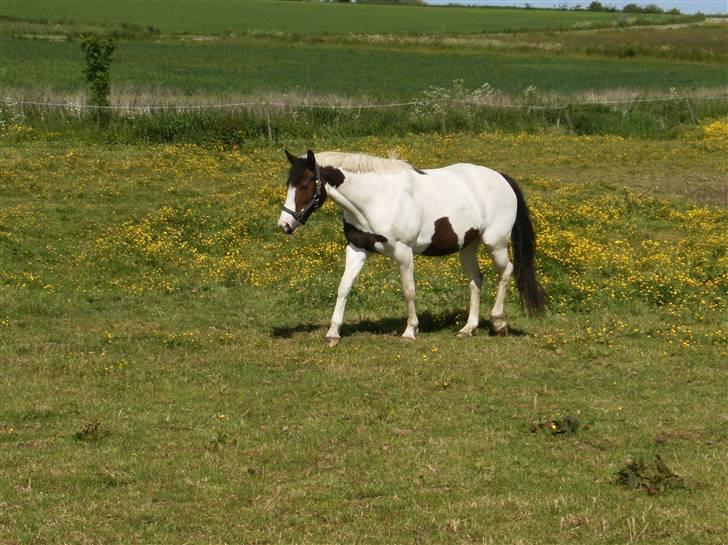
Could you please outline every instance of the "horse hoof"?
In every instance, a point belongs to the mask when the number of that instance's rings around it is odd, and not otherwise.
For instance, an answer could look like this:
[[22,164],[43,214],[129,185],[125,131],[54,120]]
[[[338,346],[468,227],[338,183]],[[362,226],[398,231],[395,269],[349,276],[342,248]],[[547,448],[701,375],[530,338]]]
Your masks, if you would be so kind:
[[474,336],[476,330],[474,329],[470,331],[460,331],[457,333],[457,337],[460,338],[465,338]]
[[334,347],[338,345],[340,341],[340,337],[326,337],[326,340],[329,347]]
[[415,342],[416,341],[416,337],[412,336],[406,336],[404,335],[400,337],[405,341],[411,342]]
[[497,330],[493,330],[492,335],[493,333],[493,336],[503,337],[508,336],[508,327],[504,325],[501,329]]

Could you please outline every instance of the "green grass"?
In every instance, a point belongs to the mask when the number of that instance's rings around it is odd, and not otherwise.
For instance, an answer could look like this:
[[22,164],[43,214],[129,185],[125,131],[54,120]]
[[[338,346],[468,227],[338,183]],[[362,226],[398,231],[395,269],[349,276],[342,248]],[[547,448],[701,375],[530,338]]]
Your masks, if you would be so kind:
[[[728,43],[725,39],[728,27],[725,22],[720,23],[698,24],[676,26],[632,27],[614,29],[610,28],[591,31],[539,32],[504,34],[481,36],[461,36],[457,42],[460,47],[470,46],[494,49],[500,51],[546,51],[551,55],[576,55],[607,56],[623,58],[649,57],[670,60],[676,60],[724,62],[728,59]],[[446,46],[448,40],[443,38],[441,46]]]
[[[468,33],[579,28],[615,25],[624,15],[618,13],[545,10],[440,8],[420,6],[394,6],[309,2],[291,2],[272,0],[210,0],[203,2],[178,2],[174,0],[157,0],[149,2],[128,2],[117,0],[105,0],[93,2],[74,0],[49,1],[45,0],[5,0],[0,7],[0,15],[20,19],[49,21],[54,23],[99,24],[130,24],[142,27],[153,26],[165,32],[183,32],[197,34],[224,34],[254,31],[318,34],[361,32],[426,33]],[[628,16],[628,22],[650,22],[663,23],[695,20],[691,17],[660,15],[636,15]]]
[[[728,488],[725,382],[726,341],[726,124],[722,105],[694,103],[701,126],[691,128],[682,102],[645,106],[572,108],[557,130],[553,114],[454,111],[413,122],[412,112],[272,114],[272,145],[262,114],[206,112],[200,114],[114,118],[104,130],[78,117],[1,106],[0,119],[0,542],[11,544],[348,543],[711,544],[728,533],[724,515]],[[418,96],[431,85],[449,86],[459,77],[469,89],[486,82],[518,98],[528,85],[563,96],[622,87],[650,92],[726,85],[720,47],[703,28],[635,32],[545,34],[564,25],[612,25],[614,15],[567,12],[433,9],[284,2],[54,2],[2,2],[0,15],[37,21],[0,20],[0,87],[53,94],[81,88],[81,56],[76,43],[18,39],[17,35],[101,30],[122,36],[111,73],[117,89],[207,96],[296,92],[387,99]],[[416,260],[421,332],[417,343],[403,343],[404,307],[394,266],[382,257],[370,260],[350,297],[341,345],[330,351],[323,341],[344,262],[340,213],[328,205],[292,238],[274,227],[284,196],[284,149],[356,149],[385,156],[392,151],[422,168],[463,161],[485,164],[515,176],[523,186],[539,233],[538,269],[550,296],[550,311],[539,320],[525,320],[512,291],[506,307],[514,334],[507,338],[454,338],[465,317],[468,291],[456,258]],[[616,473],[630,459],[657,455],[690,486],[652,496],[616,485]],[[532,423],[576,415],[583,427],[572,437],[530,432]],[[329,32],[402,32],[390,47],[369,36],[331,37]],[[484,321],[496,286],[486,255],[482,311]],[[528,27],[527,47],[511,34],[480,42],[481,33]],[[220,35],[210,43],[182,42],[183,32]],[[668,58],[658,58],[662,39],[682,43]],[[623,41],[638,51],[637,58],[619,58]],[[650,136],[661,140],[599,136],[599,132]],[[149,145],[164,140],[207,144]]]
[[[291,150],[341,148],[384,154],[391,149],[421,167],[471,160],[509,172],[522,182],[540,233],[539,267],[551,297],[551,311],[538,321],[524,319],[511,292],[507,308],[515,334],[507,338],[455,339],[468,296],[456,259],[420,259],[415,266],[423,330],[417,343],[405,343],[389,333],[403,329],[404,311],[394,266],[384,259],[371,259],[351,296],[342,343],[332,351],[322,342],[342,267],[343,243],[339,213],[327,205],[293,238],[277,233],[275,222],[283,199],[286,164],[280,148],[249,146],[234,151],[190,146],[84,146],[62,140],[14,143],[6,138],[0,150],[0,462],[0,541],[7,543],[508,543],[715,543],[728,531],[723,514],[728,486],[725,384],[726,323],[724,174],[728,169],[722,123],[660,143],[607,137],[475,135],[287,142]],[[656,454],[693,486],[653,496],[616,485],[615,475],[629,457]],[[531,422],[572,414],[589,426],[571,437],[529,432]],[[482,311],[487,315],[495,283],[489,268]]]
[[[203,44],[135,42],[122,41],[118,45],[111,67],[112,84],[118,87],[141,91],[158,88],[189,94],[292,92],[385,98],[411,97],[419,95],[431,85],[448,86],[454,79],[462,78],[468,87],[475,88],[486,82],[507,93],[520,94],[531,84],[544,91],[576,93],[587,90],[601,91],[622,88],[666,91],[671,88],[719,87],[725,85],[725,71],[722,65],[685,62],[665,62],[648,59],[613,59],[548,56],[542,53],[500,54],[495,52],[386,50],[364,46],[314,45],[292,45],[265,43],[219,42]],[[0,51],[6,61],[0,73],[0,84],[10,88],[41,89],[72,91],[83,87],[82,73],[83,61],[78,45],[72,42],[52,43],[1,37]]]
[[[561,32],[539,25],[557,14],[563,28],[570,28],[570,18],[614,17],[609,13],[568,12],[525,10],[430,8],[411,6],[351,5],[293,2],[206,3],[202,14],[198,3],[183,3],[171,12],[166,3],[141,4],[101,2],[91,4],[30,2],[22,4],[7,2],[5,19],[0,19],[0,52],[5,60],[0,70],[0,83],[5,97],[65,103],[84,88],[82,59],[76,39],[83,32],[101,32],[117,36],[117,49],[111,69],[114,104],[156,105],[162,96],[170,103],[224,103],[263,100],[272,96],[297,103],[306,98],[320,104],[348,99],[359,103],[421,99],[433,87],[451,88],[457,79],[468,90],[487,83],[514,104],[582,100],[587,93],[615,96],[653,95],[706,93],[720,96],[725,86],[723,25],[696,25],[654,29],[628,28]],[[274,119],[273,133],[281,137],[309,134],[313,127],[348,135],[490,129],[533,130],[556,125],[558,111],[528,116],[499,111],[481,113],[472,121],[466,111],[453,112],[445,121],[433,115],[413,123],[407,110],[352,116],[334,112]],[[669,104],[643,108],[631,107],[577,113],[573,129],[580,134],[604,133],[664,137],[689,119],[684,107]],[[227,142],[267,134],[267,119],[250,121],[244,126],[217,113],[192,119],[144,120],[131,131],[153,141],[178,139],[179,129],[208,133],[223,125],[231,128],[222,139]],[[317,33],[285,26],[299,10],[316,16],[317,22],[338,17],[355,27],[325,24],[326,31]],[[209,22],[233,24],[240,16],[250,25],[233,33],[207,28]],[[444,28],[413,33],[405,26],[418,24],[418,17],[428,17]],[[527,33],[503,33],[502,16],[528,29]],[[179,32],[214,33],[211,41],[196,42]],[[719,117],[724,107],[711,104],[697,114]],[[494,23],[485,33],[466,26],[482,19]],[[55,132],[54,114],[40,112],[41,122]],[[366,26],[367,17],[343,16],[352,12],[375,15],[376,24]],[[175,26],[178,15],[198,26],[191,28]],[[129,141],[126,126],[115,141]],[[174,137],[154,135],[156,125]],[[29,116],[29,123],[38,128],[37,117]],[[53,22],[61,11],[63,23]],[[193,141],[209,140],[198,135]]]

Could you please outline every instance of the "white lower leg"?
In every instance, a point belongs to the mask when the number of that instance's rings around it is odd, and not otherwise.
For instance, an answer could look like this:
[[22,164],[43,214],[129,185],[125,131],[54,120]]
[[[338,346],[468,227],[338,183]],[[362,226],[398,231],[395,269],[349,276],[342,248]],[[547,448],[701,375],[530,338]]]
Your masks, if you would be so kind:
[[470,280],[469,284],[470,290],[470,302],[468,319],[464,327],[458,333],[459,336],[470,336],[479,327],[479,317],[480,297],[482,281],[482,277],[477,260],[478,243],[474,243],[463,249],[460,254],[461,263],[466,274]]
[[405,294],[408,315],[407,322],[407,326],[402,336],[404,338],[412,340],[416,340],[416,335],[418,331],[418,319],[416,313],[414,291],[411,291],[409,296]]
[[498,290],[495,303],[491,313],[491,323],[494,331],[499,332],[505,330],[507,327],[507,323],[504,314],[504,304],[505,296],[507,291],[508,281],[501,280],[498,286]]
[[325,338],[334,346],[338,341],[340,337],[339,330],[343,322],[345,308],[349,293],[368,256],[367,252],[348,244],[346,251],[346,261],[345,270],[341,278],[337,294],[337,299],[331,320],[331,324]]
[[491,322],[493,329],[496,333],[507,331],[507,324],[504,314],[504,303],[507,292],[508,284],[513,270],[513,266],[508,258],[507,247],[491,251],[491,256],[495,266],[499,274],[499,280],[497,293],[494,305],[491,314]]
[[465,325],[458,333],[459,336],[470,336],[479,327],[479,315],[480,293],[481,292],[480,283],[475,281],[470,281],[470,308],[468,318]]
[[406,302],[407,312],[407,327],[401,337],[415,341],[418,328],[418,320],[416,312],[415,301],[414,262],[412,251],[409,247],[403,245],[395,250],[394,257],[398,263],[403,294]]

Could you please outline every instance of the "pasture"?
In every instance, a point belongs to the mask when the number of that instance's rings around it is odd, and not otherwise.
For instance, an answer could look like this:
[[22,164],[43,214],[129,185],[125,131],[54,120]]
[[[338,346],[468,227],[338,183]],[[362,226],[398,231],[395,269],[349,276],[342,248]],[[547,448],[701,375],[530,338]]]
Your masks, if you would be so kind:
[[[415,266],[422,329],[416,344],[392,336],[405,326],[396,270],[387,259],[371,259],[354,288],[340,346],[329,350],[323,341],[344,259],[339,213],[328,205],[292,238],[275,231],[287,163],[278,146],[211,149],[187,145],[83,146],[27,136],[0,150],[0,358],[3,363],[0,415],[0,539],[5,543],[675,543],[718,543],[726,533],[726,334],[725,175],[728,170],[725,123],[712,123],[668,141],[593,137],[490,134],[288,142],[291,149],[362,149],[385,155],[391,150],[421,167],[474,160],[514,174],[522,184],[539,230],[539,268],[552,302],[547,316],[533,321],[523,318],[512,291],[506,308],[515,332],[507,338],[454,338],[466,317],[467,287],[456,258],[420,258]],[[629,459],[657,455],[689,485],[654,495],[616,485],[616,473]],[[575,435],[554,435],[531,427],[571,415],[583,424]],[[491,303],[495,279],[487,275],[482,308]]]
[[[366,6],[296,2],[105,2],[7,0],[0,10],[0,128],[0,544],[325,544],[723,544],[728,497],[727,258],[728,101],[693,101],[692,119],[682,94],[725,95],[725,23],[694,24],[700,18],[655,18],[641,23],[681,23],[676,27],[619,26],[618,14],[599,13]],[[369,259],[350,296],[340,346],[330,350],[324,342],[343,266],[344,244],[340,212],[329,203],[290,238],[276,228],[288,165],[282,149],[300,153],[308,148],[397,155],[423,169],[461,161],[482,164],[513,175],[524,191],[537,231],[537,268],[551,302],[544,317],[525,319],[512,288],[505,307],[512,335],[490,338],[485,322],[495,291],[495,277],[483,251],[482,331],[467,340],[454,336],[467,319],[468,287],[457,257],[415,259],[420,334],[414,344],[400,340],[406,315],[395,266],[383,257]],[[23,97],[65,101],[83,95],[78,35],[90,31],[116,36],[118,48],[112,66],[112,104],[201,103],[267,97],[341,104],[445,96],[428,110],[204,112],[112,116],[105,126],[80,112],[19,106]],[[634,460],[652,464],[658,456],[681,479],[629,488],[617,482]],[[510,109],[591,97],[669,97],[667,101],[551,110]],[[468,109],[455,100],[486,82],[503,108]],[[301,19],[316,20],[320,27],[300,27]]]

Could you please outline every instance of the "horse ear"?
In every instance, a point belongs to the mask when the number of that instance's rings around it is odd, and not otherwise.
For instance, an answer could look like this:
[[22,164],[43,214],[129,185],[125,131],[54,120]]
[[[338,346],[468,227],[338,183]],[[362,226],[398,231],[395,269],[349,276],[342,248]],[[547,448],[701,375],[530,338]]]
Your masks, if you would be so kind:
[[287,158],[292,165],[298,158],[292,154],[287,151],[289,150],[285,150],[285,153]]
[[307,152],[307,168],[311,171],[315,171],[316,160],[313,151],[309,149]]

